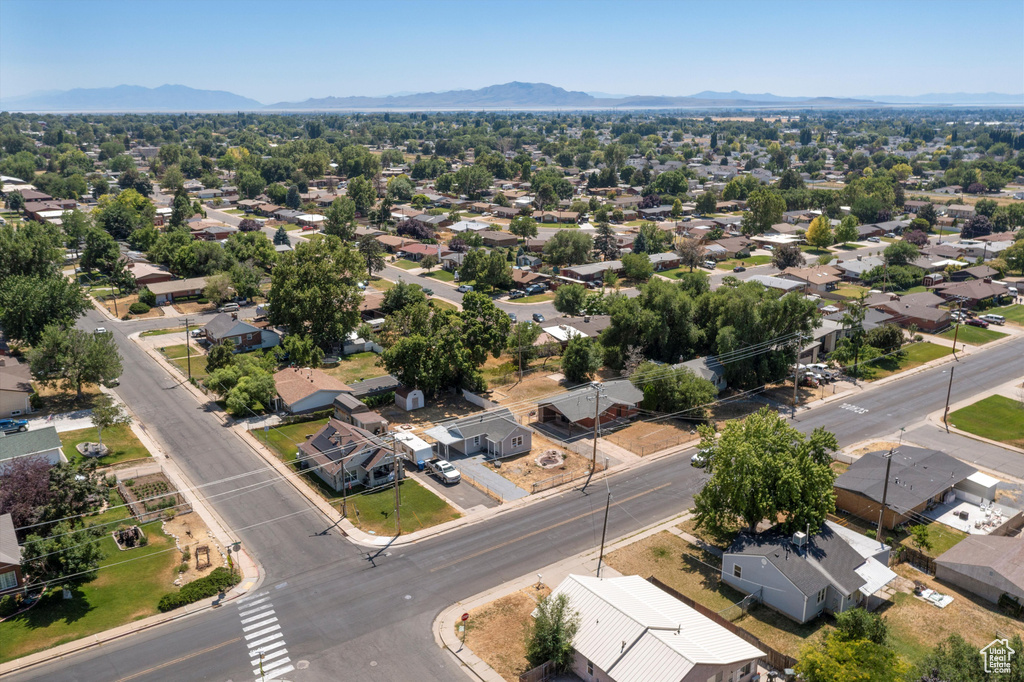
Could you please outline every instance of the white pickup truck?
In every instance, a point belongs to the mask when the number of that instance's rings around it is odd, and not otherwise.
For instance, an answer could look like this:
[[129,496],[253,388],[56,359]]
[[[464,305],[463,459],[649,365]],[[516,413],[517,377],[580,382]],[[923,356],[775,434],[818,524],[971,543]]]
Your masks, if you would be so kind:
[[450,484],[458,483],[461,479],[461,473],[452,465],[448,461],[434,457],[426,462],[426,468],[444,482]]

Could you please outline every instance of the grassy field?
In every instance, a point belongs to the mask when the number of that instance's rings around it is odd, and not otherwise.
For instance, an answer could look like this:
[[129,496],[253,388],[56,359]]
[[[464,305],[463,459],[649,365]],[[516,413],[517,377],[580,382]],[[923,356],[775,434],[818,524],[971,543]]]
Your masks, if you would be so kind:
[[205,378],[208,374],[207,369],[207,357],[204,355],[197,355],[193,354],[190,361],[187,357],[178,358],[171,360],[171,364],[177,367],[186,377],[189,376],[189,367],[191,367],[191,376],[198,380]]
[[297,444],[302,442],[321,428],[328,422],[327,417],[319,420],[276,426],[265,432],[261,429],[254,429],[252,432],[255,437],[264,442],[285,462],[290,464],[295,461],[298,449]]
[[876,360],[864,366],[863,377],[869,381],[877,380],[921,365],[925,363],[952,354],[952,348],[927,342],[922,342],[906,346],[903,357],[890,356]]
[[432,278],[440,281],[447,282],[454,282],[454,274],[446,270],[437,270],[427,274],[426,277]]
[[[150,457],[151,455],[127,425],[120,425],[104,429],[103,436],[103,442],[110,450],[109,454],[96,460],[101,466],[105,466],[128,460]],[[77,451],[76,446],[83,442],[98,442],[97,431],[94,427],[65,432],[59,434],[63,445],[62,449],[66,458],[72,463],[86,459]]]
[[994,310],[993,312],[1004,316],[1007,321],[1015,323],[1019,325],[1024,325],[1024,305],[1013,305]]
[[763,255],[758,256],[750,256],[743,258],[728,259],[717,263],[716,268],[720,270],[731,270],[737,266],[750,267],[766,264],[771,262],[771,256]]
[[800,250],[808,254],[816,256],[827,255],[831,255],[832,251],[831,253],[828,249],[823,249],[809,245],[805,244],[799,246]]
[[867,293],[869,287],[847,283],[843,283],[838,286],[835,292],[838,295],[848,299],[859,299],[862,295]]
[[993,395],[952,413],[949,418],[949,423],[959,429],[987,438],[1019,447],[1024,447],[1024,405],[1019,401],[999,395]]
[[[656,272],[655,274],[664,276],[669,278],[676,279],[680,278],[685,273],[691,272],[691,269],[687,266],[683,266],[678,268]],[[706,270],[702,270],[698,268],[692,268],[693,272],[706,272]]]
[[973,345],[982,345],[987,343],[1007,336],[1007,334],[990,329],[992,328],[987,329],[965,325],[959,325],[959,333],[952,328],[940,334],[940,337],[952,340],[956,337],[958,343],[965,343]]
[[376,366],[378,355],[369,351],[341,357],[338,365],[334,367],[324,367],[322,371],[345,383],[349,383],[384,375],[387,373],[383,368]]
[[467,646],[506,680],[518,680],[520,674],[532,668],[526,657],[526,645],[527,627],[531,620],[530,615],[536,606],[538,599],[549,594],[551,590],[543,585],[534,585],[469,611],[470,619],[465,622],[465,634],[458,632],[462,622],[455,623],[455,636],[461,640],[464,635]]
[[[402,532],[409,533],[458,518],[459,514],[443,500],[412,479],[404,479],[400,485]],[[396,531],[395,500],[393,486],[371,492],[347,496],[347,518],[355,525],[364,531],[379,535],[394,535]]]
[[[108,533],[98,542],[105,555],[95,578],[73,588],[73,599],[64,601],[60,589],[50,591],[33,609],[0,623],[0,662],[4,662],[153,615],[160,597],[173,589],[173,570],[181,560],[173,540],[163,533],[157,521],[142,526],[149,540],[147,547],[120,551]],[[103,514],[103,520],[118,520],[108,518]]]
[[397,259],[391,263],[392,266],[400,268],[404,270],[409,270],[421,267],[419,263],[405,259]]

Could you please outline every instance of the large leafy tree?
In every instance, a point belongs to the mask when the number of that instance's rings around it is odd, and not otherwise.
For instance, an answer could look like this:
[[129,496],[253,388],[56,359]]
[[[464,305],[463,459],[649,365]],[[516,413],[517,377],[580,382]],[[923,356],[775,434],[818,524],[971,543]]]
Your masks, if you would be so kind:
[[610,224],[606,222],[599,222],[596,228],[594,243],[594,248],[603,255],[605,260],[612,260],[618,257],[619,251],[616,235]]
[[366,270],[371,277],[376,272],[383,270],[386,264],[384,246],[371,235],[367,234],[360,238],[357,246],[359,255],[363,258]]
[[462,321],[463,345],[470,351],[470,359],[477,365],[481,365],[486,361],[488,354],[497,359],[505,346],[511,329],[511,321],[507,314],[496,306],[489,296],[474,291],[466,294],[462,300],[463,309],[459,315]]
[[348,184],[347,189],[347,196],[354,204],[355,210],[365,217],[376,202],[376,192],[371,184],[366,178],[359,176],[351,179]]
[[126,239],[133,230],[148,225],[152,225],[155,214],[155,207],[152,202],[134,189],[125,189],[116,195],[104,195],[99,198],[97,207],[93,213],[94,221],[97,226],[107,231],[113,237],[119,240]]
[[352,199],[345,197],[337,197],[325,211],[325,220],[324,233],[337,236],[344,241],[351,241],[355,235],[355,216],[356,206]]
[[40,341],[46,325],[53,324],[60,326],[72,325],[91,306],[81,289],[74,283],[60,277],[45,277],[18,276],[8,278],[0,284],[0,323],[8,337],[18,339],[34,345]]
[[102,528],[85,526],[81,521],[65,521],[48,528],[49,535],[29,534],[23,548],[22,562],[34,583],[62,582],[69,584],[84,582],[93,579],[104,555],[99,540],[103,535]]
[[339,342],[359,324],[358,306],[362,297],[356,285],[366,274],[365,263],[358,253],[332,235],[316,241],[300,243],[295,251],[282,254],[272,274],[271,282],[269,319],[272,323],[286,326],[291,333],[310,335],[323,349]]
[[510,221],[509,232],[523,239],[533,238],[537,236],[538,232],[537,223],[532,217],[526,216],[517,216]]
[[739,522],[752,532],[762,520],[777,520],[784,529],[818,528],[835,508],[833,485],[835,475],[831,468],[831,453],[839,447],[834,435],[820,428],[814,430],[809,437],[790,426],[779,413],[766,407],[744,420],[728,422],[718,439],[713,428],[700,426],[701,447],[711,452],[708,468],[711,476],[705,487],[695,496],[695,515],[698,526],[715,531],[727,529]]
[[558,287],[555,292],[555,296],[553,304],[555,309],[559,312],[573,317],[583,311],[588,292],[582,284],[566,284]]
[[80,266],[87,271],[96,269],[102,272],[109,272],[120,257],[120,251],[117,243],[111,234],[98,228],[90,228],[85,235],[85,246],[81,255]]
[[247,233],[237,233],[230,235],[224,247],[227,253],[232,259],[241,263],[250,261],[255,265],[263,269],[268,269],[275,263],[277,256],[274,246],[263,232],[249,232]]
[[786,208],[786,202],[778,193],[770,189],[761,188],[753,191],[747,199],[747,212],[743,215],[742,232],[746,235],[755,235],[764,233],[773,225],[782,221],[782,216]]
[[28,354],[32,374],[43,385],[58,385],[65,389],[76,390],[76,399],[82,400],[84,385],[109,382],[122,374],[122,363],[112,334],[94,334],[75,328],[66,328],[56,324],[48,324],[41,333],[40,338]]
[[823,249],[833,244],[834,240],[834,236],[831,227],[830,220],[827,215],[823,214],[813,219],[806,232],[806,239],[809,244],[819,249]]
[[904,240],[893,242],[883,250],[883,257],[889,266],[904,266],[909,264],[918,258],[919,254],[918,248],[912,242]]
[[543,252],[546,260],[556,265],[575,265],[585,263],[589,260],[590,254],[593,249],[593,240],[588,234],[575,230],[561,230],[545,243]]
[[857,228],[859,221],[855,215],[847,215],[842,218],[839,225],[835,228],[835,241],[844,245],[852,241],[856,241],[859,235]]
[[19,457],[9,460],[0,465],[0,515],[11,514],[15,528],[20,528],[34,524],[38,520],[42,510],[48,502],[51,496],[49,482],[51,465],[44,456]]
[[792,267],[798,267],[804,263],[804,258],[803,253],[797,245],[793,244],[782,244],[775,247],[772,256],[772,264],[781,270]]
[[[937,680],[943,682],[989,682],[1000,678],[985,671],[984,659],[977,646],[967,642],[960,634],[953,634],[938,644],[918,665],[913,679]],[[1009,648],[1016,652],[1010,661],[1011,673],[1003,678],[1009,682],[1017,682],[1024,679],[1024,656],[1019,655],[1024,649],[1024,641],[1020,634],[1015,634],[1008,642]]]
[[634,384],[644,392],[644,408],[655,412],[676,413],[685,412],[685,418],[699,419],[707,413],[706,406],[715,400],[718,391],[711,382],[698,376],[686,368],[668,369],[663,365],[644,361],[630,377]]
[[865,639],[848,640],[831,633],[825,639],[824,645],[808,646],[803,650],[796,669],[807,682],[846,682],[850,680],[856,680],[864,682],[894,682],[903,678],[907,671],[907,666],[892,649]]
[[600,346],[591,339],[586,337],[575,337],[568,340],[562,359],[562,370],[567,381],[576,384],[588,382],[601,366],[602,356]]
[[571,608],[568,595],[563,593],[556,596],[543,597],[538,601],[535,615],[529,629],[526,655],[531,664],[538,666],[550,660],[558,672],[564,672],[572,667],[574,656],[573,641],[580,624],[580,615]]
[[645,222],[641,224],[638,234],[634,241],[633,248],[634,253],[642,253],[653,254],[665,252],[671,242],[671,235],[658,227],[655,223],[649,222]]
[[56,263],[61,259],[61,241],[59,233],[55,226],[32,221],[23,224],[16,231],[12,224],[0,225],[0,286],[12,276],[25,276],[48,277],[57,275]]
[[101,448],[103,443],[102,436],[105,429],[120,425],[127,425],[131,423],[132,419],[121,404],[116,402],[109,396],[104,394],[93,404],[91,419],[97,431],[97,440]]

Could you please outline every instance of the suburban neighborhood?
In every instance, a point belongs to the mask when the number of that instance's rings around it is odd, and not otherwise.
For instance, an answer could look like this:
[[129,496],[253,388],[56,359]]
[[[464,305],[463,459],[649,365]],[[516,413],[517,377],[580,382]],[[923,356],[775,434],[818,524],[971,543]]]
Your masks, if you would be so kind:
[[[520,81],[474,89],[308,99],[285,90],[271,105],[223,90],[143,88],[82,88],[45,94],[42,78],[22,97],[0,96],[0,671],[13,680],[319,679],[735,682],[949,682],[1021,679],[1024,662],[1024,101],[987,98],[786,97],[709,91],[690,96],[620,96]],[[29,64],[0,48],[0,72]],[[640,88],[615,77],[610,91]],[[338,7],[317,7],[333,23]]]

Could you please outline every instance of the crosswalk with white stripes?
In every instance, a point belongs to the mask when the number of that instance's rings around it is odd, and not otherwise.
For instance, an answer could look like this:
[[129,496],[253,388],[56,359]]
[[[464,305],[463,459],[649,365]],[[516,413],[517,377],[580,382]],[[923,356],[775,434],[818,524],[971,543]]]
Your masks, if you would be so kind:
[[295,669],[289,657],[285,640],[268,591],[264,591],[246,597],[238,603],[238,612],[255,680],[275,680]]

